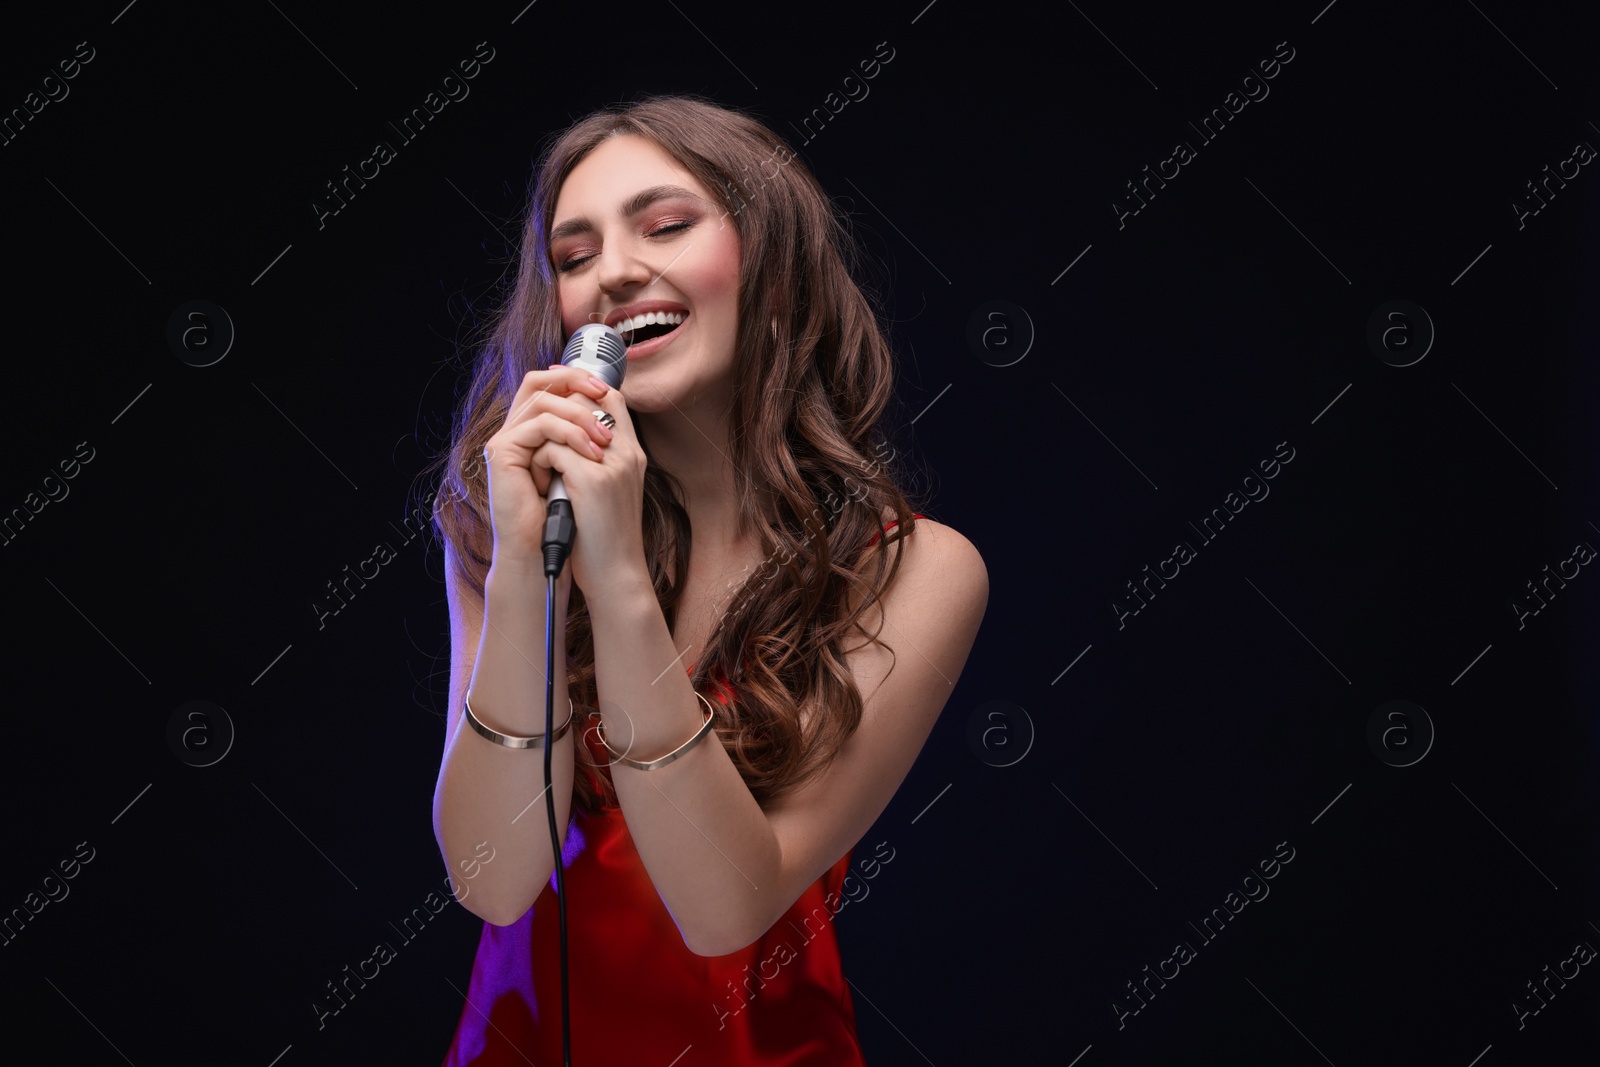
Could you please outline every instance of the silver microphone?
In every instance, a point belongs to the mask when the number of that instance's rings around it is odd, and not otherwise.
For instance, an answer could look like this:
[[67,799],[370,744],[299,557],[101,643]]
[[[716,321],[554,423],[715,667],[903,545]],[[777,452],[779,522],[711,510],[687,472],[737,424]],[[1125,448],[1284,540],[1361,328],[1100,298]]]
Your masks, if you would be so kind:
[[[573,333],[564,350],[561,363],[585,370],[615,389],[620,388],[626,369],[626,344],[618,331],[602,323],[587,323]],[[547,575],[558,575],[570,548],[576,528],[571,516],[570,503],[561,474],[554,471],[547,495],[547,519],[544,542]]]

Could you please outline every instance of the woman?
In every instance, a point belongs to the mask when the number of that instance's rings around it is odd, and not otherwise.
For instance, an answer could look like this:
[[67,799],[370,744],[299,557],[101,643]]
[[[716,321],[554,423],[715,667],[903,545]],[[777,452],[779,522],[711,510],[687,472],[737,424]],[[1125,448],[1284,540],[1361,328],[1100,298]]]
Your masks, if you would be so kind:
[[[874,425],[891,396],[891,354],[870,305],[845,268],[843,229],[813,177],[767,128],[745,116],[690,97],[657,97],[585,117],[554,142],[537,170],[518,275],[462,406],[435,517],[444,539],[453,649],[446,745],[434,801],[434,830],[463,906],[487,920],[448,1064],[560,1063],[560,1010],[554,877],[545,804],[556,806],[568,898],[573,1061],[586,1064],[691,1063],[860,1064],[852,1006],[831,921],[847,881],[873,876],[894,854],[886,841],[852,867],[852,851],[909,771],[966,660],[987,600],[987,574],[975,549],[956,532],[915,514],[889,474]],[[544,732],[546,582],[540,549],[552,473],[562,473],[578,532],[557,590],[555,737],[547,785],[540,748],[506,744]],[[631,348],[619,391],[558,362],[567,336],[595,320],[620,328]]]

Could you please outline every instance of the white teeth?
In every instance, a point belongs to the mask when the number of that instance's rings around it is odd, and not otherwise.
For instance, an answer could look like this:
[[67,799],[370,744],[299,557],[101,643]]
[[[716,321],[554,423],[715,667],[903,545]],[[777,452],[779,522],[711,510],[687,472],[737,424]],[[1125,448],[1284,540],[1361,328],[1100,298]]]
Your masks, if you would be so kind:
[[647,312],[624,320],[616,325],[618,332],[626,334],[630,331],[639,329],[648,325],[661,323],[680,324],[686,319],[685,313],[669,312]]

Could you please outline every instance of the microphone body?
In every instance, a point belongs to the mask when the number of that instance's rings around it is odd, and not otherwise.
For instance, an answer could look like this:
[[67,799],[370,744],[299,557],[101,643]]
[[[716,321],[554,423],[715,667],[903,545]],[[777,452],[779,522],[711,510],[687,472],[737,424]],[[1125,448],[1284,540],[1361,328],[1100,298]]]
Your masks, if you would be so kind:
[[[561,361],[563,365],[576,366],[604,381],[613,389],[620,388],[626,369],[626,344],[618,331],[602,323],[588,323],[576,330],[565,347]],[[570,503],[560,472],[554,472],[547,495],[547,520],[542,545],[545,555],[545,569],[548,577],[558,576],[570,551],[575,531]]]

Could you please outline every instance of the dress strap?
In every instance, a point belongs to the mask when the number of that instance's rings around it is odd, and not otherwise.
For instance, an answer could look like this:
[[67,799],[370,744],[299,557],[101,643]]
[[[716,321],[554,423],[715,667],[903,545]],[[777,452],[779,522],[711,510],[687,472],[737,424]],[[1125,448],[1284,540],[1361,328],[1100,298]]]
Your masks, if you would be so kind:
[[[869,543],[869,547],[877,544],[881,538],[882,534],[875,534]],[[884,527],[885,533],[889,528],[898,524],[898,520],[892,520]],[[913,513],[913,519],[927,518],[926,516],[920,513]]]

